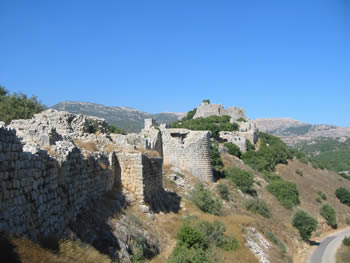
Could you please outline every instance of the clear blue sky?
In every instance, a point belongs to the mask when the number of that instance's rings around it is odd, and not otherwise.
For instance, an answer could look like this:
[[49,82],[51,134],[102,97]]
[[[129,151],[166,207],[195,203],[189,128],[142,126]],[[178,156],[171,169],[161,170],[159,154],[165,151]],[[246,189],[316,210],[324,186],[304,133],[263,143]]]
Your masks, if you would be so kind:
[[94,1],[82,0],[33,0],[0,0],[0,84],[13,91],[37,95],[42,102],[49,106],[65,100],[94,102],[110,106],[127,106],[153,113],[167,111],[184,112],[196,107],[204,98],[228,106],[234,105],[246,108],[249,117],[290,117],[313,123],[329,123],[350,127],[350,0],[344,0],[229,0],[225,1],[187,0],[145,0],[141,1],[127,0]]

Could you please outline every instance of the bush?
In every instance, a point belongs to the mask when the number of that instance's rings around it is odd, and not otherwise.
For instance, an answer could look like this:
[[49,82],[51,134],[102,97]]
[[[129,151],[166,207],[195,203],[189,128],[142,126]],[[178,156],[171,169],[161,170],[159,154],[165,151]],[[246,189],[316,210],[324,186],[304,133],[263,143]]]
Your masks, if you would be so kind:
[[247,122],[247,120],[245,118],[241,117],[236,120],[239,122]]
[[350,191],[342,187],[341,187],[337,189],[335,193],[336,197],[340,200],[340,202],[349,206],[350,206]]
[[218,139],[219,137],[219,132],[222,131],[235,131],[239,130],[239,125],[236,123],[231,123],[230,120],[230,116],[226,115],[222,116],[212,116],[204,118],[190,119],[187,118],[187,115],[185,120],[182,120],[174,122],[171,126],[174,128],[184,128],[192,130],[209,130],[211,133],[211,137]]
[[277,247],[279,247],[282,254],[285,255],[286,253],[286,248],[283,242],[279,241],[277,237],[272,233],[271,232],[267,232],[267,237],[275,244],[279,246]]
[[298,169],[296,169],[296,174],[300,175],[301,176],[305,175],[304,174],[302,170]]
[[242,153],[239,147],[236,145],[232,143],[225,143],[224,146],[225,147],[228,149],[228,153],[231,155],[233,155],[239,158],[241,158],[242,154]]
[[276,180],[280,180],[281,178],[282,177],[276,174],[265,171],[263,174],[263,176],[266,182],[270,182]]
[[252,186],[254,182],[254,175],[250,172],[242,170],[236,167],[231,167],[224,170],[224,174],[228,179],[232,180],[241,191],[245,193],[250,193],[252,190]]
[[210,191],[204,188],[203,184],[199,183],[195,186],[195,187],[191,194],[191,201],[200,209],[204,212],[212,214],[219,215],[220,213],[221,207],[221,203],[218,199],[214,199]]
[[213,261],[209,260],[209,257],[207,251],[203,251],[202,249],[195,248],[191,248],[189,249],[183,246],[176,246],[176,247],[173,252],[172,256],[168,262],[169,263],[213,263]]
[[205,238],[203,233],[202,233],[198,230],[188,225],[182,225],[177,235],[177,241],[179,246],[183,246],[187,248],[191,248],[192,247],[197,248],[201,248],[201,249],[205,248]]
[[269,207],[267,205],[264,200],[260,199],[252,199],[247,201],[246,201],[245,205],[246,209],[254,213],[257,213],[263,216],[264,217],[269,218],[271,214],[270,213]]
[[299,195],[297,188],[295,183],[289,182],[282,179],[277,180],[271,181],[267,187],[268,191],[276,197],[285,208],[290,209],[295,205],[296,205],[300,204]]
[[327,198],[326,194],[320,191],[318,191],[318,195],[324,200],[327,200]]
[[113,125],[109,125],[109,131],[110,133],[119,134],[125,135],[127,134],[126,131],[121,128],[119,128]]
[[301,237],[304,241],[308,240],[311,236],[312,232],[314,232],[317,228],[318,223],[316,219],[310,214],[307,212],[303,210],[300,209],[295,212],[292,221],[293,226],[297,228],[299,232]]
[[343,240],[343,242],[344,246],[348,246],[349,248],[350,244],[350,237],[345,237]]
[[196,110],[196,108],[192,110],[188,112],[187,112],[186,116],[181,119],[181,121],[185,121],[193,119],[193,118],[196,113],[197,108]]
[[347,180],[350,180],[350,176],[344,173],[339,173],[340,176]]
[[143,237],[140,237],[135,239],[135,243],[134,248],[132,252],[133,253],[131,257],[131,262],[135,263],[144,262],[144,261],[146,258],[145,253],[148,248],[147,240]]
[[337,228],[336,217],[336,212],[332,205],[328,204],[325,204],[321,206],[320,212],[321,216],[327,220],[327,224],[333,228]]
[[347,217],[345,221],[347,225],[350,225],[350,217]]
[[228,186],[224,184],[218,184],[216,187],[217,190],[222,199],[227,200],[227,201],[230,200],[230,195]]
[[216,143],[211,143],[210,148],[210,157],[211,165],[212,165],[214,169],[219,169],[223,168],[223,164],[220,153],[218,149],[218,147]]
[[237,240],[234,236],[229,236],[225,235],[226,227],[222,222],[216,221],[212,223],[203,220],[199,221],[188,220],[181,227],[177,235],[177,241],[176,248],[174,249],[172,257],[169,262],[175,263],[210,262],[216,262],[215,257],[212,253],[215,252],[215,248],[219,247],[225,250],[235,250],[239,248],[239,244]]
[[256,149],[254,144],[252,143],[251,142],[249,139],[246,139],[246,150],[249,151],[255,151],[255,149]]
[[320,197],[316,197],[316,201],[321,204],[322,202],[321,198]]
[[242,160],[248,165],[254,169],[260,171],[273,171],[278,163],[288,164],[288,159],[293,158],[295,151],[291,150],[287,145],[280,140],[280,138],[264,133],[260,132],[259,134],[261,143],[259,150],[255,152],[251,150],[247,151],[246,153],[242,155]]
[[9,124],[12,120],[17,119],[28,119],[32,118],[35,114],[45,110],[46,107],[38,101],[36,96],[28,97],[24,94],[20,93],[14,93],[11,95],[5,88],[0,86],[0,121],[6,122],[4,124]]

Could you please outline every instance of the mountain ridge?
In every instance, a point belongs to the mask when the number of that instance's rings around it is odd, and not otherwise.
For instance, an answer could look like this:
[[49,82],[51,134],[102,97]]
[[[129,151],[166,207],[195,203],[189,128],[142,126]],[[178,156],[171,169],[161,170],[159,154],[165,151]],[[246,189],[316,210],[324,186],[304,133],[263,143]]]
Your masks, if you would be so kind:
[[120,106],[107,106],[100,104],[88,102],[68,101],[64,101],[50,107],[50,108],[62,111],[65,111],[76,114],[83,114],[96,117],[103,118],[108,122],[120,128],[124,129],[128,132],[139,132],[143,128],[144,124],[144,119],[148,118],[152,118],[161,123],[170,123],[179,119],[184,116],[184,113],[178,113],[166,112],[154,114],[149,113],[138,110],[130,107]]

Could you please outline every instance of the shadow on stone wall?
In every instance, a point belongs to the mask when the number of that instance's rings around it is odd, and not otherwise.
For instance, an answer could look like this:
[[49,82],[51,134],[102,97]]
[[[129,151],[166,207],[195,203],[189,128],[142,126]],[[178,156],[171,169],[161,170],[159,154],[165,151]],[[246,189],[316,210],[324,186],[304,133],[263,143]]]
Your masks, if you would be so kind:
[[8,236],[4,235],[0,235],[0,258],[1,262],[14,263],[19,263],[21,262],[19,257],[16,251],[16,247],[15,246],[10,240]]
[[160,191],[152,195],[151,200],[147,200],[147,202],[150,206],[151,210],[156,213],[162,212],[164,213],[168,213],[172,212],[176,213],[180,210],[181,196],[178,195],[174,192],[170,192],[163,190]]
[[121,249],[119,240],[113,232],[115,231],[109,223],[109,219],[115,217],[117,213],[121,212],[123,204],[123,200],[125,200],[118,190],[114,189],[105,195],[103,199],[90,201],[88,205],[80,212],[75,221],[71,221],[69,224],[70,229],[78,236],[81,241],[92,246],[101,253],[109,256],[113,260],[120,260],[117,252]]

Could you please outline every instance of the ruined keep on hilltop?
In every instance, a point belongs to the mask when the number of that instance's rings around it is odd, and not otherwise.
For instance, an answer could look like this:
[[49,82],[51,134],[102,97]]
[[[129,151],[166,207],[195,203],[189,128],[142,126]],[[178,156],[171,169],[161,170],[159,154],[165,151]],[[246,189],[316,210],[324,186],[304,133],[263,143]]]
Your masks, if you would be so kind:
[[220,104],[212,104],[206,101],[203,101],[197,108],[194,118],[199,118],[203,117],[204,118],[212,116],[222,116],[227,115],[231,117],[231,122],[235,121],[240,118],[242,118],[246,119],[245,109],[233,106],[226,109]]

